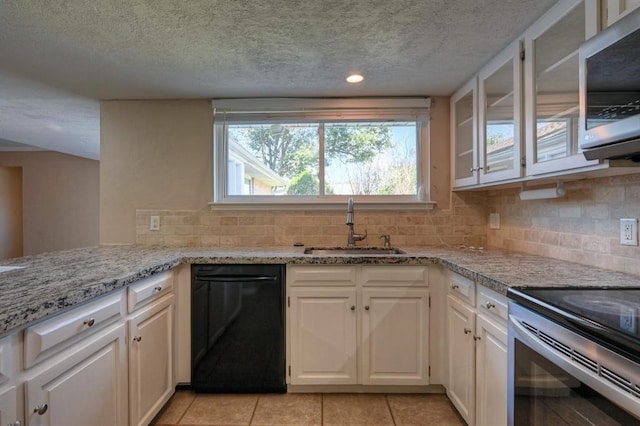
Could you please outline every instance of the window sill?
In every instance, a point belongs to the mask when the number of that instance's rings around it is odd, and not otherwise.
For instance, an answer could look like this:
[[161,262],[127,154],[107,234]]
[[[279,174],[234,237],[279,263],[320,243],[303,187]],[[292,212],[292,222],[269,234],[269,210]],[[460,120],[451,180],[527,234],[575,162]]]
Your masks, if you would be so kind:
[[[233,201],[223,202],[209,202],[210,210],[219,210],[223,211],[228,210],[336,210],[341,211],[346,209],[346,201],[298,201],[276,202],[266,201],[262,202],[253,200],[244,202]],[[359,211],[402,211],[431,210],[435,207],[436,203],[432,201],[369,201],[355,200],[356,209]]]

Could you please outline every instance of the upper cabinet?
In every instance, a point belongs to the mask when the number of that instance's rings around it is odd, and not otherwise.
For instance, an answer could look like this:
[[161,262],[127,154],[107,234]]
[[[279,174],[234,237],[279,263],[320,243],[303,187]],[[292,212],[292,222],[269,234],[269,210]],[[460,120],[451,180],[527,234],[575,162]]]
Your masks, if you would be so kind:
[[610,26],[618,20],[636,8],[640,7],[640,0],[604,0],[606,3],[606,9],[605,18],[603,24],[606,27]]
[[518,38],[483,67],[476,75],[451,97],[452,181],[455,189],[542,179],[554,179],[560,176],[576,175],[612,167],[608,161],[587,161],[579,148],[578,137],[579,105],[579,50],[584,41],[598,33],[605,10],[611,23],[612,13],[622,16],[640,5],[640,0],[560,0]]
[[522,175],[521,155],[521,78],[520,41],[515,41],[511,46],[504,50],[481,70],[478,76],[479,88],[479,131],[478,135],[479,155],[479,164],[478,168],[479,182],[484,183],[519,177]]
[[487,64],[480,73],[461,88],[451,97],[451,129],[453,141],[452,168],[454,172],[454,186],[459,187],[493,182],[522,176],[521,159],[521,76],[520,43],[516,42]]
[[454,187],[471,185],[479,183],[476,173],[478,168],[477,145],[477,77],[475,77],[458,90],[451,98],[451,124],[452,146],[452,166]]
[[595,34],[597,30],[597,20],[586,19],[591,12],[586,9],[590,6],[595,7],[595,2],[577,1],[573,0],[559,3],[532,26],[525,34],[525,92],[526,154],[526,175],[536,175],[598,164],[598,161],[586,161],[578,146],[579,92],[579,48],[588,36]]

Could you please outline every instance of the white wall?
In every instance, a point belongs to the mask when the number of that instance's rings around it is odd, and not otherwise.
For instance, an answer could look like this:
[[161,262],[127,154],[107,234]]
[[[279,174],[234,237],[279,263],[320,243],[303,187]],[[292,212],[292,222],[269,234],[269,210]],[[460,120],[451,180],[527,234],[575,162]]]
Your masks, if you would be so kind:
[[23,250],[22,200],[22,167],[0,167],[0,259],[4,259],[22,256]]
[[212,157],[213,119],[211,106],[207,100],[164,100],[160,101],[102,101],[101,113],[100,218],[100,242],[106,244],[131,244],[135,242],[136,224],[136,209],[206,209],[213,197],[212,168]]
[[22,167],[23,203],[23,245],[24,255],[28,255],[51,251],[96,245],[98,241],[99,218],[98,214],[99,188],[99,161],[53,152],[0,152],[0,166],[9,167]]

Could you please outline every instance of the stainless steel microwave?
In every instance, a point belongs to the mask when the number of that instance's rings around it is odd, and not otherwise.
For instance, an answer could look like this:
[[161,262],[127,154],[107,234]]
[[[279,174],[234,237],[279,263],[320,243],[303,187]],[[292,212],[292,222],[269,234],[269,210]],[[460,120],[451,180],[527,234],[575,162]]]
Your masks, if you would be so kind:
[[599,34],[588,40],[581,46],[579,51],[580,71],[579,79],[580,89],[579,145],[587,160],[603,159],[629,159],[635,162],[640,162],[640,9],[637,9]]

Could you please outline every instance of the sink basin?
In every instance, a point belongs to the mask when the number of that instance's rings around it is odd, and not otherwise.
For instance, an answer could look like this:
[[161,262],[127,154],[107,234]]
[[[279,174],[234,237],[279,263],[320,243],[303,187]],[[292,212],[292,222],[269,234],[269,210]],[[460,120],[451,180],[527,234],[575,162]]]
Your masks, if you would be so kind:
[[397,248],[366,247],[359,247],[347,248],[343,247],[331,248],[320,248],[313,247],[305,249],[304,254],[323,255],[383,255],[406,254],[406,252]]

